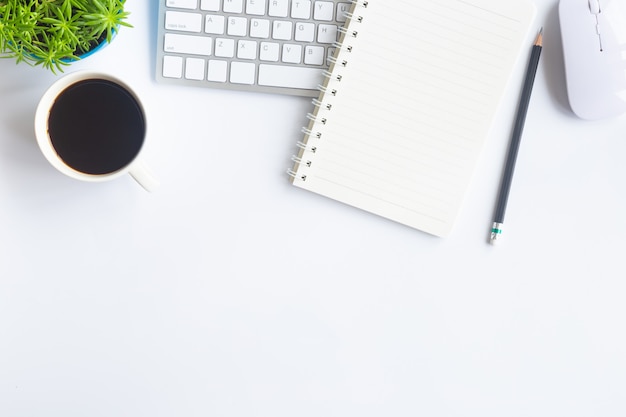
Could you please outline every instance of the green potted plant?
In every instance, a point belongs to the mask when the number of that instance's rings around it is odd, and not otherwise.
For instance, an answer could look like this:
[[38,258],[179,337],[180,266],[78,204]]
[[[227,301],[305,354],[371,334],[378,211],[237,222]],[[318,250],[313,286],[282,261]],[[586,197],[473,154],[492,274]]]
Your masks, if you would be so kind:
[[0,57],[15,58],[17,62],[26,62],[32,65],[40,65],[55,72],[56,70],[63,71],[63,66],[85,57],[110,42],[120,26],[132,26],[125,21],[129,14],[124,8],[124,0],[0,0]]

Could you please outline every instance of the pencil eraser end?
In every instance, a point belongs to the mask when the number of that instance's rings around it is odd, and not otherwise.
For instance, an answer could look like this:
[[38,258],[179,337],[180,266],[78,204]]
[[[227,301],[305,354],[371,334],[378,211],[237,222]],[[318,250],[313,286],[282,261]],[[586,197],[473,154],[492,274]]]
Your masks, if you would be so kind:
[[494,223],[491,230],[490,239],[490,243],[493,245],[497,245],[502,235],[502,224],[500,223]]

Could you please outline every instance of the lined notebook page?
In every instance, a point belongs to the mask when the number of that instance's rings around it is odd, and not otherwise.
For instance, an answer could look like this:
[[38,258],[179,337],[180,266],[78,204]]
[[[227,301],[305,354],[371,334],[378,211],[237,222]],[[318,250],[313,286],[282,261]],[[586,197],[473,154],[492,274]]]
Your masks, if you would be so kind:
[[341,48],[317,110],[294,171],[293,184],[438,236],[445,236],[450,232],[459,211],[477,161],[508,80],[522,52],[530,50],[531,44],[526,45],[528,30],[534,17],[534,6],[524,0],[370,0],[366,9],[360,1],[356,6]]

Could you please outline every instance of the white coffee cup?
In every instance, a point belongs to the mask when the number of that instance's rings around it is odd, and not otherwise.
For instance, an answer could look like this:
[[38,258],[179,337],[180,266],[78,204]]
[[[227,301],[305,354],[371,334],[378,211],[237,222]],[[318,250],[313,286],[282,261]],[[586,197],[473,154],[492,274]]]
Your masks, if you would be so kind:
[[75,179],[93,182],[109,181],[129,173],[146,191],[151,191],[158,186],[158,182],[150,172],[142,158],[142,154],[147,137],[147,126],[144,108],[138,96],[127,83],[111,75],[94,71],[82,70],[65,75],[52,84],[40,99],[35,116],[35,133],[38,144],[45,157],[57,170]]

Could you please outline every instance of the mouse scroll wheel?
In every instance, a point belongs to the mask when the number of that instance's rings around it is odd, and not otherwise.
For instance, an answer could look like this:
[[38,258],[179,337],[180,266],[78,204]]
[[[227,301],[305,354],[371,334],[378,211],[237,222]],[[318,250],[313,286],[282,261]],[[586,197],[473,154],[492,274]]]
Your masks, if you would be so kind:
[[601,13],[600,1],[598,0],[588,0],[589,6],[591,13],[596,15],[600,13]]

